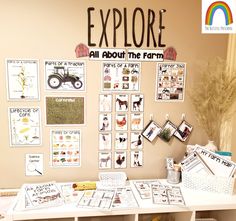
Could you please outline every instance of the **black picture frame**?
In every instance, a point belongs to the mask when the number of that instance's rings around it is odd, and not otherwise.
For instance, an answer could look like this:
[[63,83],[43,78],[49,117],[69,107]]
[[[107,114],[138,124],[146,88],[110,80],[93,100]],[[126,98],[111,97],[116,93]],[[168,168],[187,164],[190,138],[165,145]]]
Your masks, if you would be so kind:
[[155,121],[151,120],[143,130],[141,133],[143,137],[147,139],[150,142],[152,142],[159,134],[162,129],[160,125],[158,125]]
[[185,120],[183,120],[180,124],[176,130],[174,134],[175,137],[182,142],[186,142],[187,141],[189,137],[192,132],[193,128],[194,127]]

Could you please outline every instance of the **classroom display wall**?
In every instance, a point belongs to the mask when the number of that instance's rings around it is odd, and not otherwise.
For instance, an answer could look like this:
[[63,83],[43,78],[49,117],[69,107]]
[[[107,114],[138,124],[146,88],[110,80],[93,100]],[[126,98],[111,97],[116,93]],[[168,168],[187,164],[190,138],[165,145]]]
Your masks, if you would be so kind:
[[[159,0],[154,1],[150,0],[141,1],[129,0],[112,1],[106,0],[42,0],[38,1],[22,0],[16,1],[0,0],[0,25],[1,29],[0,52],[0,71],[1,75],[0,88],[0,120],[1,124],[0,145],[1,152],[0,157],[0,188],[16,188],[27,182],[61,181],[97,180],[99,171],[125,171],[130,179],[161,178],[166,176],[165,157],[172,157],[177,161],[182,159],[187,144],[198,144],[205,145],[208,139],[205,133],[198,125],[195,118],[193,107],[188,96],[188,91],[198,79],[199,64],[203,61],[218,56],[226,58],[228,36],[217,34],[201,34],[201,1],[180,0],[176,1],[168,0],[163,1]],[[87,58],[76,58],[75,47],[80,43],[88,44],[88,23],[87,10],[90,6],[95,8],[92,19],[94,27],[92,34],[92,40],[97,43],[98,48],[102,29],[101,24],[100,8],[105,13],[110,9],[116,8],[122,11],[127,7],[127,32],[130,39],[132,35],[131,27],[133,10],[137,7],[142,8],[147,20],[148,8],[156,12],[156,27],[158,27],[158,11],[163,8],[167,10],[163,17],[163,23],[165,27],[162,34],[162,42],[168,46],[173,46],[177,52],[177,61],[186,63],[187,67],[185,101],[181,102],[155,102],[156,62],[141,62],[141,82],[140,93],[144,95],[144,126],[148,123],[152,114],[153,119],[161,125],[165,123],[167,113],[172,122],[179,126],[183,112],[187,121],[193,125],[193,131],[188,141],[183,143],[176,138],[167,143],[158,138],[153,144],[144,139],[143,156],[143,166],[138,168],[130,168],[130,158],[127,159],[127,168],[106,170],[98,170],[98,136],[99,94],[101,94],[101,61],[92,61]],[[20,59],[39,59],[39,69],[40,101],[7,101],[7,90],[5,58]],[[53,92],[45,90],[44,63],[45,59],[67,60],[72,59],[86,62],[86,92]],[[41,111],[42,137],[42,145],[30,147],[10,147],[9,138],[8,107],[33,107],[40,107]],[[53,168],[49,165],[50,157],[50,129],[81,129],[81,167]],[[47,126],[45,120],[45,96],[85,96],[85,124],[80,126]],[[26,153],[38,153],[44,155],[44,176],[25,176],[25,157]],[[109,48],[112,48],[113,31],[112,26],[112,13],[108,19],[107,32]],[[121,28],[117,33],[117,48],[125,49],[123,39],[124,32]],[[152,45],[147,47],[145,39],[142,49],[155,49]],[[136,34],[140,36],[140,26],[136,26]],[[130,49],[136,49],[133,44]],[[105,44],[100,48],[106,48]],[[143,38],[146,39],[146,32]]]

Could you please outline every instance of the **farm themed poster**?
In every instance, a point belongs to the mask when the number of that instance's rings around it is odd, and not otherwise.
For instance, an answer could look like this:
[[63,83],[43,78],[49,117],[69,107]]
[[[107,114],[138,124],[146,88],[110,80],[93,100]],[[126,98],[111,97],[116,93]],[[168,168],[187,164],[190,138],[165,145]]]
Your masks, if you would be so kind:
[[103,62],[102,65],[102,90],[105,91],[135,91],[139,91],[140,89],[141,64],[139,63],[123,62]]
[[9,113],[9,126],[10,142],[10,146],[37,146],[41,145],[41,125],[40,108],[36,107],[32,108],[19,108],[11,107],[8,109]]
[[38,72],[39,66],[38,68],[39,61],[34,59],[30,60],[24,59],[23,60],[19,59],[6,59],[6,70],[8,94],[8,99],[11,100],[39,100],[40,96],[39,91],[39,85]]
[[158,101],[184,101],[185,87],[186,67],[186,63],[174,62],[162,62],[164,63],[159,63],[157,64],[156,77],[156,91],[155,100]]
[[39,176],[43,175],[43,154],[26,154],[25,157],[25,175],[28,176]]
[[51,152],[50,157],[50,162],[51,166],[56,167],[80,167],[81,165],[81,134],[80,130],[72,130],[66,129],[68,130],[51,130],[50,133],[50,148]]
[[49,97],[49,96],[45,98],[46,105],[46,124],[49,125],[84,125],[85,123],[85,101],[84,97]]
[[86,75],[85,70],[86,70],[84,61],[70,60],[45,60],[44,63],[45,80],[45,84],[46,90],[55,91],[85,91],[86,77]]

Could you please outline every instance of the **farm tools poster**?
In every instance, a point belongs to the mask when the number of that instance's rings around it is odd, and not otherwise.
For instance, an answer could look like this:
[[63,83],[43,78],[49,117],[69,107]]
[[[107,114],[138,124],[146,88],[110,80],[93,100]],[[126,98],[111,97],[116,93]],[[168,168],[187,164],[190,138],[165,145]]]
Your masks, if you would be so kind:
[[45,60],[44,63],[45,79],[46,83],[45,81],[46,90],[55,91],[85,91],[86,80],[85,67],[85,62],[83,61],[69,60]]
[[41,145],[41,130],[40,109],[38,108],[9,108],[9,119],[10,141],[10,145],[13,146],[36,146]]
[[84,97],[46,97],[46,124],[49,125],[84,125],[85,123],[85,101]]
[[51,149],[51,155],[50,159],[51,163],[51,166],[56,167],[80,167],[81,165],[81,134],[80,130],[51,130],[50,135],[51,144],[50,142]]
[[6,59],[7,84],[8,92],[8,99],[11,100],[39,100],[39,90],[38,69],[38,60],[26,60]]

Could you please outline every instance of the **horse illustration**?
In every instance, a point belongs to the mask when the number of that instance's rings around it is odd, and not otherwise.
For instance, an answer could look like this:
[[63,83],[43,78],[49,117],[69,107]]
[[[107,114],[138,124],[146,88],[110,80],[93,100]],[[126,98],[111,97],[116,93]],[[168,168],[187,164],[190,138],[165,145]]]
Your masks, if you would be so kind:
[[128,101],[119,99],[118,97],[116,100],[117,103],[118,101],[119,107],[120,111],[121,110],[123,105],[124,105],[126,110],[128,109]]

